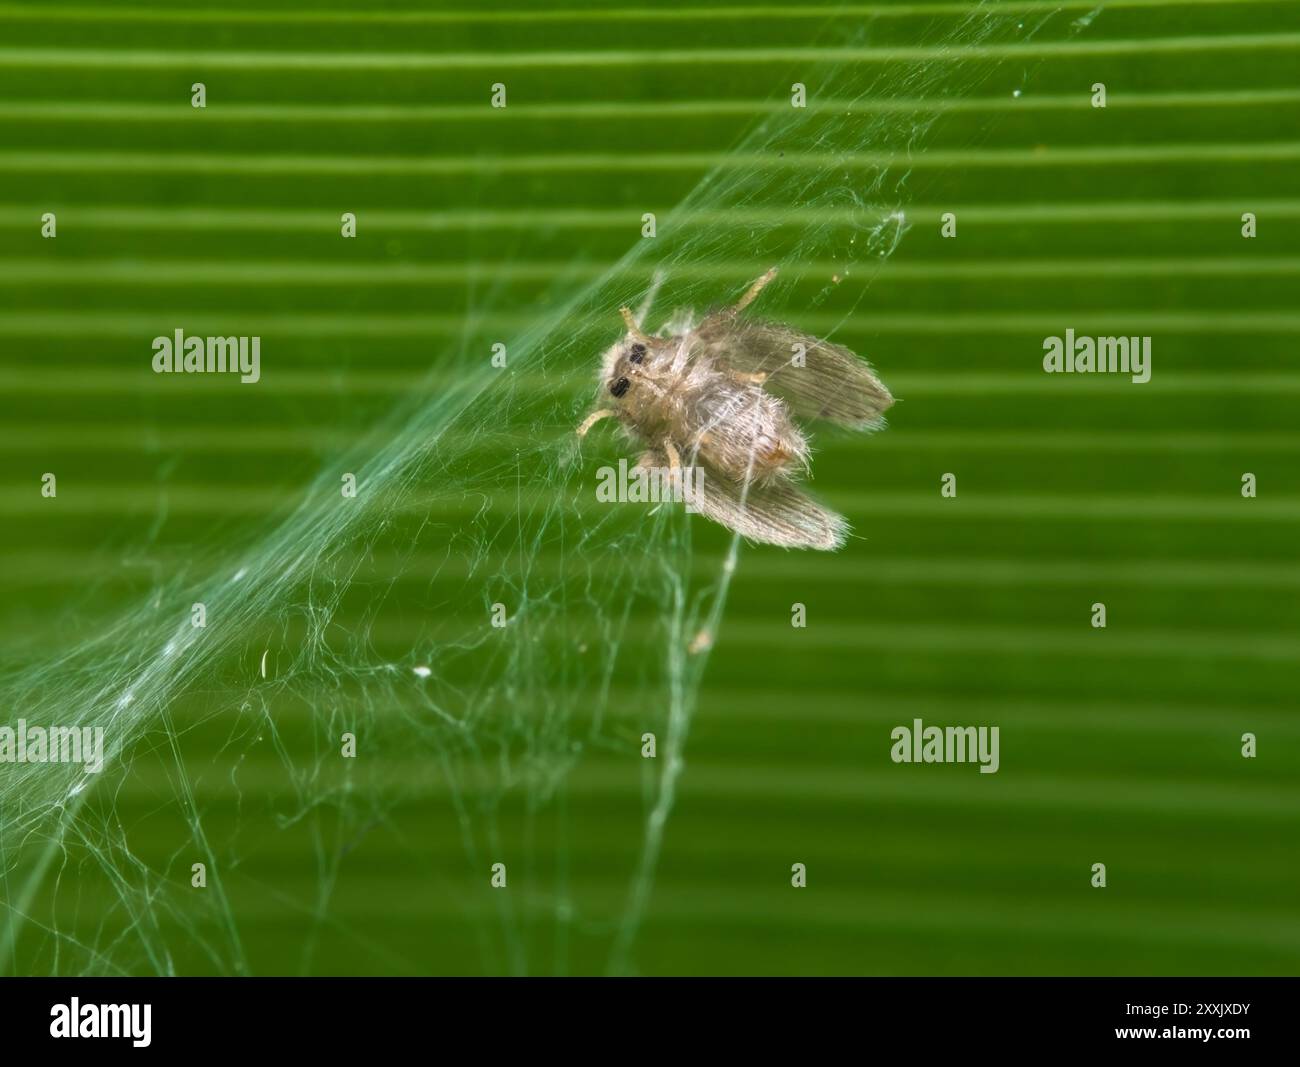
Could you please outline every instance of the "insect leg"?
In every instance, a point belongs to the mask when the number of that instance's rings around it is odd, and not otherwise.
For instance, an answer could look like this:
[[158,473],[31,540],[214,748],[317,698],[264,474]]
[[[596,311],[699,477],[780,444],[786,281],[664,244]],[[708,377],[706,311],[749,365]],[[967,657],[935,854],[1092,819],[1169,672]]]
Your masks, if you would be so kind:
[[661,444],[668,458],[670,485],[675,488],[681,483],[681,468],[680,455],[676,447],[670,439],[665,438]]
[[614,416],[618,413],[611,409],[600,409],[590,414],[577,429],[576,433],[579,438],[584,437],[586,434],[595,423],[605,418]]
[[733,315],[738,314],[757,298],[759,294],[775,277],[778,271],[778,267],[773,267],[755,281],[737,303],[729,312]]

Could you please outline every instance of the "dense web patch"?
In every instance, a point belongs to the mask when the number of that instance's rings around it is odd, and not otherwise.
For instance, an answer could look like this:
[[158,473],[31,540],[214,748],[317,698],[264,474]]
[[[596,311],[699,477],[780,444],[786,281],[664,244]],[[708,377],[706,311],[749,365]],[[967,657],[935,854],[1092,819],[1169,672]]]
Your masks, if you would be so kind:
[[[0,877],[7,906],[0,928],[0,956],[7,970],[82,973],[254,972],[259,968],[231,886],[253,857],[277,849],[267,832],[304,837],[314,864],[315,898],[285,904],[306,913],[300,968],[309,973],[320,938],[352,935],[332,906],[371,832],[403,833],[397,813],[414,798],[433,794],[455,814],[466,859],[462,895],[487,896],[485,908],[465,904],[489,971],[563,970],[567,929],[606,939],[609,970],[630,971],[685,760],[686,744],[711,644],[725,637],[722,614],[742,544],[727,538],[719,567],[702,568],[692,545],[700,525],[678,509],[597,505],[593,471],[623,449],[608,432],[578,443],[573,433],[595,394],[596,357],[621,331],[615,309],[644,299],[656,277],[662,280],[647,326],[658,329],[673,310],[729,302],[762,268],[779,262],[783,274],[763,299],[768,314],[786,302],[789,318],[823,303],[847,317],[907,230],[907,155],[920,147],[943,99],[978,87],[1008,54],[980,46],[1025,41],[1055,16],[1037,8],[1036,21],[986,5],[916,58],[884,65],[847,58],[811,91],[807,109],[775,107],[646,239],[592,284],[556,282],[569,296],[508,344],[508,370],[493,367],[477,349],[440,352],[424,391],[323,472],[290,517],[246,548],[209,547],[209,560],[167,583],[96,639],[2,678],[9,720],[104,727],[106,770],[93,775],[70,763],[10,766],[0,797]],[[581,899],[571,887],[563,807],[570,777],[594,753],[644,781],[632,860],[607,895]],[[174,836],[171,856],[145,856],[135,842],[143,827],[120,821],[116,800],[128,789],[151,795],[149,824]],[[191,755],[197,735],[217,736],[217,759],[197,767]],[[489,893],[488,870],[497,861],[508,866],[512,893]],[[262,781],[251,754],[270,748],[274,781]],[[207,865],[207,893],[190,889],[192,863]],[[254,786],[271,795],[270,812],[251,811]],[[656,759],[640,759],[642,734],[657,735]],[[344,734],[357,737],[357,759],[339,756]],[[839,48],[869,48],[870,25]],[[265,878],[242,891],[286,896]],[[355,474],[356,497],[340,494],[341,475]],[[211,830],[217,801],[234,811]],[[204,604],[206,627],[192,625],[193,604]],[[738,247],[754,266],[736,271]]]

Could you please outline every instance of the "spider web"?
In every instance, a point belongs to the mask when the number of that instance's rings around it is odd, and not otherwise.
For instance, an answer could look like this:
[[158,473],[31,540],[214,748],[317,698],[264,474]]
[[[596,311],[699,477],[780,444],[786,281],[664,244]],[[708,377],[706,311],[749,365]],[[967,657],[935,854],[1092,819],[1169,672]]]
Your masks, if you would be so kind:
[[[783,273],[759,300],[762,313],[792,318],[826,307],[827,334],[863,300],[875,264],[890,256],[908,229],[909,161],[946,102],[979,87],[1025,41],[1064,19],[1039,5],[977,5],[957,29],[887,64],[868,61],[871,25],[839,25],[829,45],[844,57],[810,89],[808,108],[775,106],[669,216],[593,282],[581,262],[554,284],[563,299],[508,343],[505,370],[465,347],[438,353],[424,390],[323,471],[282,525],[241,542],[202,545],[203,558],[89,640],[0,678],[8,720],[104,728],[107,767],[98,775],[71,764],[9,764],[0,782],[0,960],[11,973],[248,973],[285,968],[258,949],[270,914],[297,918],[288,931],[301,973],[332,969],[331,943],[348,942],[380,972],[439,969],[348,918],[382,873],[370,866],[396,850],[426,875],[432,897],[446,904],[486,971],[521,973],[593,968],[631,972],[681,777],[709,647],[725,638],[724,606],[743,545],[676,508],[597,504],[594,472],[622,449],[607,430],[578,443],[572,431],[592,403],[597,355],[621,332],[615,309],[640,302],[662,278],[647,326],[658,329],[674,310],[727,303],[771,263]],[[568,813],[574,790],[609,790],[636,781],[642,803],[607,810],[602,841],[619,847],[594,857]],[[429,858],[420,822],[433,809],[455,830],[460,858]],[[312,873],[305,893],[276,878],[305,856]],[[148,797],[144,815],[124,822],[119,803],[126,794]],[[144,837],[175,842],[164,855],[139,846]],[[496,309],[489,291],[470,318],[487,319]],[[191,887],[193,863],[206,865],[206,890]],[[488,882],[495,863],[508,871],[504,892]],[[355,474],[356,497],[341,494],[341,474]],[[192,604],[204,604],[206,626],[192,625]],[[655,735],[655,758],[642,758],[645,734]],[[341,755],[346,734],[356,737],[356,758]],[[366,847],[383,836],[393,847],[375,854]]]

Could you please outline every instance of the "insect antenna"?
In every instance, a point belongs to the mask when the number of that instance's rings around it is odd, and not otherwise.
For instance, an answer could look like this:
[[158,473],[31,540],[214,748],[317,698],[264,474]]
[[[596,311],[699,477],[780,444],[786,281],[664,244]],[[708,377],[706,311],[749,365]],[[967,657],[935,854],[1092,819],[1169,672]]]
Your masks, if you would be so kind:
[[654,345],[663,344],[660,339],[647,335],[642,331],[639,323],[630,308],[625,306],[620,309],[620,314],[627,328],[628,334],[637,342],[648,345]]

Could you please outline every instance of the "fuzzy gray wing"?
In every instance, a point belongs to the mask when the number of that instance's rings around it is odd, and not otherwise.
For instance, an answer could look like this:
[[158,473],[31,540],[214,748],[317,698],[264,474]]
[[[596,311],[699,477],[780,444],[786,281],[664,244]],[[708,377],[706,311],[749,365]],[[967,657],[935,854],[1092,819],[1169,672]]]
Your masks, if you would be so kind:
[[[783,400],[794,414],[807,418],[824,419],[853,428],[871,428],[880,425],[884,412],[895,402],[892,395],[866,362],[848,349],[777,323],[721,317],[701,323],[697,336],[719,363],[741,373],[767,375],[762,387]],[[801,349],[803,366],[797,365]]]
[[790,483],[783,481],[762,485],[751,483],[748,489],[707,468],[702,468],[703,480],[692,507],[695,511],[752,541],[790,548],[807,548],[830,551],[842,547],[848,533],[848,524],[843,517],[819,504]]

